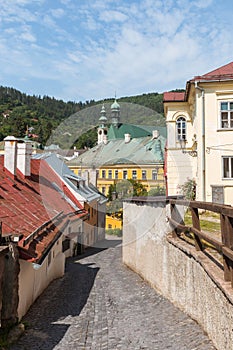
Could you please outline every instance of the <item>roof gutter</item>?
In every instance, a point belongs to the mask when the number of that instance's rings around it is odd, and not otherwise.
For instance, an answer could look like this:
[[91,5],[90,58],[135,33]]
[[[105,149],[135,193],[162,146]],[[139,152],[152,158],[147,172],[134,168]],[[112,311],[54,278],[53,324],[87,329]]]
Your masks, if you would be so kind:
[[205,92],[204,88],[202,88],[197,84],[201,81],[195,81],[195,89],[197,89],[201,91],[202,101],[202,113],[201,111],[202,117],[201,115],[202,121],[202,145],[201,143],[202,151],[201,171],[202,173],[202,201],[206,201],[206,163],[205,144]]

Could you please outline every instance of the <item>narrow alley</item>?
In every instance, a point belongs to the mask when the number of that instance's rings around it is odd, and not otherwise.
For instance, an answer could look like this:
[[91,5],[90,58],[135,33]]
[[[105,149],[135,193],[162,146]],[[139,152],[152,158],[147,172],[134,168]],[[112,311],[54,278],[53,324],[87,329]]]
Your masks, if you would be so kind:
[[172,349],[177,350],[214,350],[213,346],[201,328],[194,321],[157,293],[136,274],[124,266],[121,262],[121,240],[117,238],[109,238],[94,248],[90,248],[82,257],[69,259],[67,263],[65,276],[53,282],[32,307],[24,319],[27,328],[24,334],[15,345],[9,349],[14,350],[101,350],[137,350],[141,349],[156,350]]

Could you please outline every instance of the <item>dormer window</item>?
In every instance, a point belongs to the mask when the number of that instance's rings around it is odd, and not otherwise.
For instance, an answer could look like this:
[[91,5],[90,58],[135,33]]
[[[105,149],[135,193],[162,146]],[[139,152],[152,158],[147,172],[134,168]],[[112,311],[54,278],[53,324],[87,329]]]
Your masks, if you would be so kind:
[[185,140],[186,140],[186,119],[183,117],[179,117],[176,121],[176,125],[177,139],[178,141]]
[[227,101],[225,101],[220,103],[220,127],[224,129],[227,128],[233,128],[233,102]]

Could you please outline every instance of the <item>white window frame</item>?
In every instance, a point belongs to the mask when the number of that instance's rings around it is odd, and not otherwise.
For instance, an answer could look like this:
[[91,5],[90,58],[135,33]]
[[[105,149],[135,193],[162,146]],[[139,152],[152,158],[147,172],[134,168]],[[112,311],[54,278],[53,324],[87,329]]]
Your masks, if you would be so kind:
[[[219,104],[219,126],[221,130],[232,129],[233,129],[233,101],[231,100],[221,100]],[[227,114],[227,119],[224,119],[227,126],[223,126],[224,121],[223,123],[222,115],[223,113]],[[223,103],[227,104],[227,109],[222,109],[222,105]],[[232,105],[232,110],[231,107],[231,103]],[[231,114],[232,112],[232,116],[231,118]]]
[[123,179],[128,179],[128,171],[127,170],[123,170]]
[[132,179],[135,180],[137,179],[137,170],[132,170]]
[[186,141],[187,139],[187,122],[185,116],[181,115],[176,119],[176,137],[177,141],[181,141],[182,140]]
[[158,170],[157,169],[153,169],[152,172],[152,180],[154,180],[154,181],[158,180]]
[[142,170],[142,180],[147,180],[147,170]]
[[[224,179],[233,180],[233,156],[223,156],[222,159],[222,178]],[[224,168],[225,163],[224,161],[225,159],[229,159],[228,160],[229,176],[224,176],[225,171]]]

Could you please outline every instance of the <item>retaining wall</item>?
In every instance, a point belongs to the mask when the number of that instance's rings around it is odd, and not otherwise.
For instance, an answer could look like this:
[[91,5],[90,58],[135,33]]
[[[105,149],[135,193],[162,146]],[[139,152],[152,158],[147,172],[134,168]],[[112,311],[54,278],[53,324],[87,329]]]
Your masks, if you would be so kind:
[[139,274],[153,286],[158,291],[200,324],[206,332],[218,350],[233,350],[233,291],[229,283],[223,281],[223,270],[215,264],[202,252],[198,252],[189,244],[171,236],[171,229],[167,220],[167,215],[169,215],[169,207],[168,202],[164,199],[156,200],[151,199],[146,201],[138,201],[124,202],[123,237],[123,261],[126,265]]

